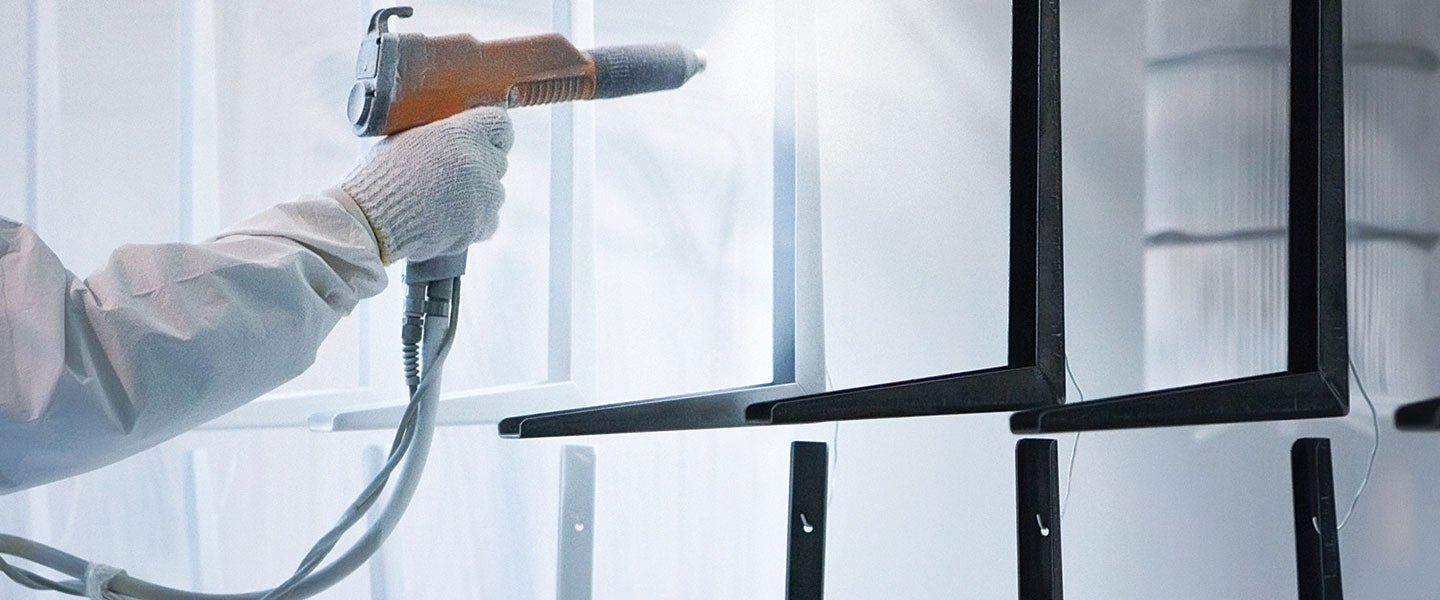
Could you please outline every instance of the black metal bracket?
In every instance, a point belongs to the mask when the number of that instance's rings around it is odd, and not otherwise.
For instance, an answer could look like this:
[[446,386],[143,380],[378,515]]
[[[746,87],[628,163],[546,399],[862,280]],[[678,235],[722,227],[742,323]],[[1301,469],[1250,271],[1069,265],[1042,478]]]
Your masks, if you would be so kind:
[[1341,600],[1343,596],[1330,441],[1323,438],[1301,438],[1292,445],[1292,474],[1294,493],[1294,523],[1295,527],[1299,597],[1304,600]]
[[1404,405],[1397,409],[1395,415],[1395,424],[1398,429],[1410,431],[1440,431],[1440,397]]
[[1060,507],[1057,450],[1057,442],[1049,439],[1022,439],[1016,445],[1018,575],[1020,600],[1061,600],[1063,596]]
[[1288,328],[1288,364],[1286,372],[1024,411],[1011,415],[1011,430],[1018,433],[1042,433],[1328,417],[1348,415],[1349,399],[1346,297],[1346,245],[1341,0],[1291,0],[1290,126]]
[[999,367],[819,394],[756,402],[742,406],[743,420],[737,419],[734,399],[722,395],[670,398],[507,418],[500,423],[501,435],[522,438],[691,429],[1007,411],[1062,403],[1065,397],[1064,290],[1062,219],[1059,0],[1013,0],[1010,154],[1010,268],[1007,365]]
[[775,424],[1008,411],[1063,403],[1065,391],[1063,227],[1062,220],[1059,0],[1013,0],[1010,157],[1010,259],[1008,365],[1001,367],[754,404],[745,411],[750,422]]
[[[1018,565],[1021,600],[1059,600],[1063,597],[1057,447],[1055,440],[1024,439],[1016,447]],[[1330,441],[1323,438],[1301,438],[1293,444],[1291,454],[1298,589],[1301,600],[1342,600],[1339,545],[1335,506]]]
[[787,600],[823,600],[825,545],[825,534],[827,526],[828,458],[828,445],[822,442],[793,442],[791,448],[791,474],[789,504],[786,594]]

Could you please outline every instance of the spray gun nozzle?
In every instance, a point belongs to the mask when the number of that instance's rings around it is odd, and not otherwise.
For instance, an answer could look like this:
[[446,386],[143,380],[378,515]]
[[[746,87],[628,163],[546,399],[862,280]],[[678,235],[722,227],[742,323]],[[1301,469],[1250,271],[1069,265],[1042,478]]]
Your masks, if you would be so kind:
[[697,49],[693,51],[696,64],[691,76],[704,72],[708,64],[708,56],[704,49]]

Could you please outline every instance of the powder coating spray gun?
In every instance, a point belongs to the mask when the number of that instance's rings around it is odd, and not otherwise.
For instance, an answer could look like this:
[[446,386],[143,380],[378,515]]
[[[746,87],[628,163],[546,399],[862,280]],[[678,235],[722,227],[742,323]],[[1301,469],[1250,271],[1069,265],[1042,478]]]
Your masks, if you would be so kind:
[[[570,101],[609,98],[678,88],[706,67],[706,54],[674,44],[646,44],[579,50],[558,33],[484,42],[465,34],[434,36],[389,31],[390,17],[411,17],[412,7],[392,7],[374,12],[360,47],[355,80],[347,102],[348,115],[357,136],[391,135],[481,106],[522,107]],[[325,568],[332,569],[351,562],[354,553],[362,563],[396,525],[414,491],[429,450],[438,406],[440,374],[453,340],[466,254],[460,254],[407,263],[404,280],[408,288],[402,332],[406,377],[412,395],[385,467],[347,513],[341,525],[373,504],[391,469],[404,460],[399,481],[379,517],[356,545]],[[291,579],[268,595],[265,600],[322,589],[309,580],[326,574],[313,571],[343,532],[338,526],[314,547]]]
[[[557,33],[482,42],[467,34],[432,36],[414,33],[394,33],[389,30],[390,17],[412,17],[411,6],[384,8],[374,13],[360,47],[354,83],[348,97],[348,115],[357,136],[389,135],[445,118],[478,106],[522,107],[579,100],[603,99],[678,88],[706,68],[706,54],[672,43],[617,46],[581,51]],[[463,274],[464,254],[407,264],[407,282],[413,272],[417,279],[430,280]]]
[[[558,33],[483,42],[467,34],[433,36],[389,31],[390,17],[411,17],[412,7],[384,8],[373,14],[359,51],[355,81],[348,97],[348,115],[357,136],[389,135],[449,117],[478,106],[522,107],[580,100],[603,99],[678,88],[706,67],[706,54],[671,43],[604,47],[581,52]],[[387,468],[405,460],[395,491],[361,542],[326,568],[345,564],[367,541],[381,542],[399,520],[418,482],[429,449],[438,403],[441,369],[455,337],[453,325],[459,305],[460,277],[465,272],[465,253],[406,264],[404,280],[408,288],[402,334],[407,382],[411,390],[411,402],[401,422]],[[317,586],[306,580],[326,573],[310,573],[343,533],[338,527],[319,542],[291,579],[275,590],[277,598],[292,591],[306,595]],[[383,487],[390,471],[383,470],[346,514],[375,501],[371,491]]]
[[408,17],[414,13],[411,7],[394,7],[376,11],[360,49],[355,82],[349,95],[348,112],[357,136],[388,135],[444,118],[478,106],[520,107],[578,100],[604,99],[678,88],[706,67],[706,54],[674,44],[652,44],[606,47],[581,52],[558,33],[483,42],[465,34],[434,36],[389,32],[388,21],[391,16]]
[[[348,99],[348,114],[359,136],[388,135],[454,115],[482,104],[511,108],[577,100],[607,98],[678,88],[705,67],[705,54],[672,44],[622,46],[580,51],[556,34],[483,42],[468,35],[429,36],[389,32],[390,16],[411,17],[410,7],[384,8],[373,15],[360,49],[355,82]],[[198,593],[155,584],[23,538],[0,535],[0,553],[20,557],[71,576],[71,580],[54,580],[0,560],[0,573],[29,588],[90,597],[111,597],[110,593],[141,600],[273,600],[307,598],[324,591],[365,564],[394,529],[416,490],[433,438],[443,364],[453,343],[465,254],[408,263],[404,280],[409,287],[402,336],[410,399],[385,464],[327,534],[316,543],[290,578],[275,588],[243,593]],[[326,563],[342,536],[372,510],[380,511],[352,546]],[[380,495],[389,484],[392,491],[382,504]],[[398,479],[390,485],[391,474],[398,470]]]

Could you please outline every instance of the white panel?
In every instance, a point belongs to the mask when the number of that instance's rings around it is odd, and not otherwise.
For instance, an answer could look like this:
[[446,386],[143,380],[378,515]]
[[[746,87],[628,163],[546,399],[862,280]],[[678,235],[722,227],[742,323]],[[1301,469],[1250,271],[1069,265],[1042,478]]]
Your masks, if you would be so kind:
[[[213,539],[217,541],[206,557],[206,590],[248,591],[275,586],[291,573],[315,541],[328,530],[369,479],[362,458],[366,446],[388,444],[392,432],[319,436],[295,429],[192,433],[162,447],[163,455],[181,455],[186,448],[202,447],[209,458],[209,487],[213,492]],[[369,581],[362,570],[318,597],[324,599],[369,598]],[[116,518],[168,532],[178,529],[179,517],[166,521],[163,512],[154,516],[118,513]],[[124,544],[116,544],[118,555],[112,564],[128,566],[142,564]],[[178,479],[178,471],[146,473],[140,481]],[[353,538],[346,538],[338,552],[349,546]],[[184,582],[183,575],[170,583]]]
[[835,386],[841,388],[998,366],[1006,363],[1009,214],[1008,141],[1010,2],[1001,0],[979,2],[868,0],[817,9],[819,57],[819,122],[824,249],[827,364]]
[[709,52],[708,69],[678,90],[604,101],[596,104],[596,303],[598,400],[613,401],[710,390],[771,382],[772,308],[773,118],[775,67],[775,6],[770,0],[726,2],[596,1],[596,43],[600,46],[630,43],[673,41]]
[[125,243],[171,241],[177,236],[178,109],[177,104],[176,7],[171,0],[141,0],[117,4],[41,3],[39,75],[41,85],[39,230],[71,270],[84,275],[102,264],[113,248]]
[[226,225],[269,206],[337,184],[358,155],[360,144],[352,134],[343,106],[353,75],[355,52],[363,29],[354,0],[334,0],[300,3],[273,1],[219,4],[215,6],[216,73],[222,119],[218,129],[221,185],[219,219]]
[[1166,0],[1150,3],[1147,80],[1145,225],[1147,235],[1215,236],[1202,242],[1163,246],[1152,241],[1146,252],[1146,388],[1154,389],[1283,371],[1286,367],[1286,239],[1288,186],[1288,4],[1282,0],[1251,1],[1247,7],[1220,11],[1191,2]]
[[[1143,197],[1145,176],[1144,0],[1067,0],[1061,12],[1061,47],[1065,294],[1065,340],[1068,362],[1087,399],[1138,391],[1143,388],[1144,337],[1143,326]],[[1079,400],[1072,388],[1066,402]]]
[[1440,250],[1440,143],[1440,4],[1429,0],[1404,0],[1386,4],[1346,2],[1347,67],[1346,71],[1347,213],[1352,223],[1400,234],[1387,239],[1359,234],[1352,236],[1348,261],[1350,272],[1351,355],[1371,393],[1407,402],[1440,394],[1440,342]]
[[[826,360],[834,387],[841,388],[1003,365],[1007,356],[1011,3],[1007,0],[864,0],[818,5],[821,173],[824,246]],[[1002,415],[969,415],[961,417],[847,422],[835,429],[826,565],[826,598],[849,600],[880,598],[1015,598],[1013,442]],[[1072,168],[1116,176],[1089,162],[1073,163],[1066,112],[1066,182],[1067,220]],[[1061,17],[1087,10],[1080,0],[1062,0]],[[1094,190],[1088,178],[1080,178],[1080,190]]]
[[[820,432],[828,439],[830,425],[803,428],[755,428],[725,431],[696,431],[640,436],[593,437],[597,455],[603,457],[595,477],[594,597],[600,599],[680,598],[691,599],[778,599],[784,596],[788,467],[788,444],[793,436]],[[850,596],[856,598],[907,598],[882,594]]]
[[[207,65],[195,59],[193,80],[185,90],[191,96],[195,143],[191,186],[198,202],[193,216],[196,236],[204,236],[208,218],[221,228],[275,204],[336,185],[362,149],[345,119],[344,102],[353,75],[354,55],[362,29],[355,0],[298,3],[273,1],[215,4],[207,25],[203,8],[192,7],[194,48],[213,47],[214,63]],[[369,365],[362,365],[362,345],[370,342],[361,335],[359,314],[342,320],[319,350],[313,367],[276,391],[280,393],[352,388],[361,384]],[[217,123],[207,124],[204,117],[207,110],[220,117]],[[206,84],[215,85],[214,105],[206,96]],[[216,194],[207,197],[205,187],[212,180]],[[208,172],[207,157],[213,157],[214,172]],[[211,197],[216,205],[205,206]]]
[[187,241],[200,241],[219,231],[219,122],[218,73],[216,69],[216,25],[213,0],[192,0],[179,3],[179,22],[180,74],[178,91],[180,106],[180,149],[181,155],[179,179],[181,201],[179,226],[182,238]]
[[212,471],[209,452],[202,447],[183,453],[180,478],[183,491],[182,506],[180,510],[184,516],[184,528],[189,555],[190,577],[190,589],[198,591],[220,589],[222,566],[218,564],[220,541],[217,537],[219,516],[217,510],[215,492],[216,479]]
[[[595,399],[597,353],[595,317],[596,313],[595,251],[597,234],[595,225],[596,167],[596,118],[593,103],[559,105],[552,111],[551,226],[549,381],[568,381],[586,401]],[[579,48],[594,48],[594,0],[555,0],[552,6],[554,28],[565,35]]]
[[32,128],[29,107],[32,84],[29,79],[28,68],[31,62],[30,52],[33,21],[28,11],[28,0],[2,0],[0,4],[0,14],[10,15],[18,30],[0,40],[0,56],[13,57],[0,63],[0,114],[12,116],[0,120],[0,217],[23,222],[26,218],[26,203],[29,143],[27,134]]
[[[178,454],[146,452],[85,475],[53,483],[15,495],[20,502],[20,514],[30,516],[28,525],[3,524],[3,533],[21,535],[94,561],[122,565],[131,572],[181,586],[189,585],[191,574],[183,498],[182,463]],[[7,578],[0,576],[0,598],[13,599],[46,598],[41,594],[26,595]]]

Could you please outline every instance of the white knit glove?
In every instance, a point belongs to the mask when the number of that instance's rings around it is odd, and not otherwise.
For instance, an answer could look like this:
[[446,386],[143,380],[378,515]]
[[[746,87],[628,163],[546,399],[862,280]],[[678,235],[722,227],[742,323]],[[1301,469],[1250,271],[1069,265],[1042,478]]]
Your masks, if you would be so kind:
[[501,108],[481,107],[380,140],[339,186],[351,196],[368,219],[378,242],[383,263],[404,259],[416,261],[463,253],[470,244],[490,238],[498,227],[498,212],[504,201],[504,188],[500,181],[507,169],[507,154],[514,141],[508,114]]

